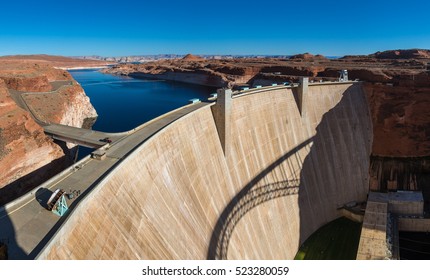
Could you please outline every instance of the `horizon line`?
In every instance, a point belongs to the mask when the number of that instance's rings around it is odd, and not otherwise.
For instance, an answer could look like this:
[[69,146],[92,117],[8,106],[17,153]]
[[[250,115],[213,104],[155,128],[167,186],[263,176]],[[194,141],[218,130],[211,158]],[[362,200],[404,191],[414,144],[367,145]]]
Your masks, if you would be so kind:
[[257,56],[270,57],[283,56],[290,57],[296,55],[306,54],[317,55],[321,55],[325,57],[332,57],[355,56],[366,56],[374,54],[381,52],[395,51],[420,50],[426,51],[430,51],[430,49],[418,48],[409,48],[405,49],[391,49],[379,51],[374,52],[366,54],[348,54],[338,55],[340,54],[332,55],[325,55],[321,53],[301,52],[296,53],[292,54],[260,54],[256,53],[240,54],[226,54],[214,53],[210,54],[194,53],[173,53],[139,54],[115,55],[101,55],[97,54],[73,55],[57,54],[39,53],[30,53],[8,54],[0,55],[0,57],[15,56],[36,56],[38,55],[72,57],[72,58],[81,57],[101,57],[105,58],[114,57],[128,57],[151,56],[185,56],[189,54],[200,56],[229,56],[233,57],[246,56]]

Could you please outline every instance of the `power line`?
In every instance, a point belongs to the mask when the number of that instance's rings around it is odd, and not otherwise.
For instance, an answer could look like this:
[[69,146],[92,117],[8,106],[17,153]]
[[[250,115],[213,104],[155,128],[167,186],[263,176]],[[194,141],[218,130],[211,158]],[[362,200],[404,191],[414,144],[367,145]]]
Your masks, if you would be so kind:
[[392,247],[394,247],[399,248],[399,249],[413,252],[427,255],[430,255],[430,252],[425,252],[412,249],[404,247],[392,245]]
[[411,241],[411,242],[423,244],[430,245],[430,242],[425,242],[411,239],[407,238],[400,237],[399,239],[402,240]]

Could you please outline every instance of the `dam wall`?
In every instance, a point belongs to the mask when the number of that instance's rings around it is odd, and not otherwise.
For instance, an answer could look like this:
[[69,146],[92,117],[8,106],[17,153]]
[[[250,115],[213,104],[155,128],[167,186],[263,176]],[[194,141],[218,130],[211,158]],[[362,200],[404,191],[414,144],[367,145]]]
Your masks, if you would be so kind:
[[293,259],[300,245],[316,230],[341,215],[338,207],[348,202],[366,199],[369,182],[368,169],[372,143],[372,126],[365,95],[360,84],[310,85],[302,108],[299,112],[297,89],[283,87],[235,97],[231,100],[229,150],[225,155],[217,131],[215,106],[208,105],[185,116],[164,128],[140,146],[127,157],[84,198],[39,255],[40,259]]

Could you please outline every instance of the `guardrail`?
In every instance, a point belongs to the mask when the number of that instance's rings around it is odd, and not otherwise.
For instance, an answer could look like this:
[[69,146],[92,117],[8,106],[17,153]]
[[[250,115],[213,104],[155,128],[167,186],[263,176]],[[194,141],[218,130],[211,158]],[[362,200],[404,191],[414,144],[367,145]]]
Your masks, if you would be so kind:
[[[257,86],[253,88],[235,91],[232,92],[232,98],[235,98],[240,97],[246,95],[262,92],[278,89],[291,88],[295,88],[299,87],[299,83],[292,83],[287,85],[283,84],[279,85],[275,85],[260,87],[262,86]],[[312,82],[307,85],[310,86],[319,86],[330,85],[347,84],[358,83],[361,81],[326,81],[324,82]],[[216,98],[211,99],[215,101]]]
[[[58,233],[65,225],[70,218],[74,211],[80,207],[81,203],[86,201],[87,198],[88,200],[88,193],[82,197],[82,201],[79,201],[74,207],[70,208],[70,210],[68,214],[67,214],[62,222],[57,229],[42,248],[40,249],[36,255],[35,259],[39,259],[40,256],[44,251],[45,250],[51,246],[52,241]],[[175,112],[185,108],[190,107],[197,104],[188,104],[190,105],[183,106],[177,109],[171,111],[158,117],[151,120],[143,124],[132,130],[130,131],[135,131],[144,127],[157,120],[167,116]],[[108,174],[104,173],[100,178],[104,180],[109,176],[112,174]],[[158,133],[166,128],[172,123],[168,123],[160,130],[155,133]],[[122,161],[126,158],[121,158],[116,164],[115,162],[115,166],[117,166],[122,163]],[[208,104],[205,106],[200,107],[200,108],[209,107],[213,105],[214,104]],[[141,145],[139,145],[132,149],[132,150],[139,146]],[[195,111],[190,111],[192,112],[186,113],[188,114]],[[153,137],[153,134],[152,136],[149,137]]]
[[46,188],[57,180],[66,175],[71,174],[75,171],[80,170],[86,161],[91,160],[91,155],[88,155],[79,161],[68,167],[62,171],[46,181],[40,185],[37,186],[30,191],[18,198],[0,207],[0,218],[5,217],[3,216],[8,215],[8,211],[13,211],[16,206],[26,204],[34,198],[36,194],[39,189]]
[[[29,192],[18,198],[0,207],[0,217],[9,210],[13,209],[16,205],[22,204],[29,200],[31,200],[39,189],[46,187],[50,185],[57,180],[69,173],[72,174],[76,170],[80,168],[85,162],[91,160],[91,155],[89,155],[57,174],[56,175],[40,185],[36,187]],[[140,125],[133,129],[127,131],[115,133],[106,133],[106,135],[127,136],[134,133],[139,130],[150,124],[181,110],[196,105],[194,104],[188,104],[168,112]],[[246,95],[258,93],[276,89],[293,88],[298,87],[297,83],[286,85],[275,85],[263,87],[254,88],[238,91],[233,92],[232,98],[237,98]],[[356,83],[356,81],[348,81],[346,82],[332,82],[314,83],[310,83],[309,86],[323,85],[344,84]],[[103,150],[107,149],[108,144],[107,144],[96,150]],[[118,143],[125,138],[122,138],[115,142]],[[213,104],[208,104],[208,106],[212,106]]]
[[[46,188],[56,181],[67,175],[71,175],[74,171],[78,170],[84,166],[86,162],[93,159],[90,154],[79,161],[68,167],[43,183],[37,186],[30,191],[18,198],[0,207],[0,218],[7,215],[8,211],[12,210],[19,205],[25,204],[34,198],[36,193],[39,189]],[[120,135],[125,137],[118,139],[114,144],[106,144],[95,151],[102,151],[107,149],[113,145],[119,144],[126,136],[132,134],[150,124],[183,109],[196,105],[197,104],[188,104],[166,113],[160,116],[142,124],[135,128],[131,130],[125,132],[115,133],[105,133],[108,135]],[[208,104],[208,106],[212,106],[212,104]]]

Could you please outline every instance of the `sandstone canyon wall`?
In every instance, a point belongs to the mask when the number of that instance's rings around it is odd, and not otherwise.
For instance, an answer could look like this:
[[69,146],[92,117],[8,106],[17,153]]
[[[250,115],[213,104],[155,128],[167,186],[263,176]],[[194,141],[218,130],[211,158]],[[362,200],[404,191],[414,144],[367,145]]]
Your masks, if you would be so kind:
[[[17,184],[10,186],[13,182],[18,180],[24,176],[49,164],[53,161],[64,156],[62,149],[54,143],[51,139],[44,135],[43,129],[33,120],[29,113],[17,106],[10,96],[7,88],[4,82],[0,78],[0,171],[0,184],[2,187],[0,190],[0,203],[2,204],[22,194],[26,189],[26,184]],[[27,179],[28,184],[38,183],[35,175],[34,178]],[[44,176],[46,171],[41,171],[40,176]]]
[[384,191],[391,190],[422,190],[427,194],[430,190],[430,168],[429,164],[430,156],[430,84],[426,87],[417,85],[403,86],[399,85],[395,86],[388,85],[368,84],[366,88],[374,126],[374,140],[371,164],[370,166],[371,182],[370,189]]
[[30,190],[60,171],[71,162],[70,151],[64,144],[54,143],[52,139],[44,134],[39,121],[57,123],[80,127],[97,116],[95,111],[81,87],[74,81],[68,72],[54,68],[49,64],[40,62],[36,63],[29,63],[28,61],[6,60],[2,58],[0,69],[0,201],[0,205],[6,203]]

